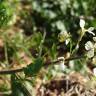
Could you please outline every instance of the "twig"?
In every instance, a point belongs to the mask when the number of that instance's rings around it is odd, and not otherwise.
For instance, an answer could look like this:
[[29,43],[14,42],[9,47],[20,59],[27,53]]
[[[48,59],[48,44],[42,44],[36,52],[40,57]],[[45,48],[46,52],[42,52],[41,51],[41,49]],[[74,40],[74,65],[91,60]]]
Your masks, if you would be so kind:
[[[79,57],[74,57],[65,59],[65,63],[69,62],[68,61],[80,59],[84,58],[86,56],[77,56]],[[46,63],[44,66],[48,66],[52,64],[52,65],[56,65],[57,64],[61,61],[62,61],[62,59],[58,59],[60,60],[56,60],[51,62]]]
[[0,71],[0,75],[8,74],[12,74],[16,73],[21,72],[25,69],[24,68],[23,66],[22,68],[16,69],[4,70]]
[[[21,67],[23,68],[16,69],[4,70],[0,71],[0,75],[5,75],[12,74],[20,72],[21,72],[27,67]],[[51,65],[51,64],[55,65],[59,63],[58,62],[62,61],[62,59],[58,60],[56,60],[51,62],[45,63],[43,67],[46,67]],[[65,63],[69,61],[79,59],[84,58],[84,56],[80,56],[76,57],[65,59]]]

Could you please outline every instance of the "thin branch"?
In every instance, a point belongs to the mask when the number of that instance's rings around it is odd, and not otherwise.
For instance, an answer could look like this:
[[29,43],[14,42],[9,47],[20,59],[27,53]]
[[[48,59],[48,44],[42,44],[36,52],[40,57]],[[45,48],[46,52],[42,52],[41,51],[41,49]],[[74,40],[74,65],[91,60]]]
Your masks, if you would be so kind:
[[[15,69],[5,70],[1,70],[0,73],[0,75],[5,75],[12,74],[20,72],[21,72],[27,67],[21,67],[23,68]],[[44,67],[50,66],[51,64],[55,65],[59,63],[59,62],[63,60],[61,59],[59,60],[57,60],[50,62],[44,64]],[[69,61],[79,59],[84,58],[84,56],[80,56],[76,57],[65,59],[65,63]]]
[[[80,59],[84,58],[86,56],[77,56],[79,57],[74,57],[65,59],[65,63],[69,62],[68,61]],[[54,64],[55,65],[59,63],[61,60],[62,62],[62,59],[58,59],[60,60],[56,60],[51,62],[46,63],[44,66],[48,66],[52,64],[53,65]]]
[[77,56],[79,57],[74,57],[66,59],[64,60],[68,62],[69,61],[79,59],[85,58],[85,56]]
[[16,73],[21,72],[25,69],[24,68],[24,67],[17,69],[4,70],[0,71],[0,75],[3,75],[6,74],[4,75],[8,74],[12,74]]

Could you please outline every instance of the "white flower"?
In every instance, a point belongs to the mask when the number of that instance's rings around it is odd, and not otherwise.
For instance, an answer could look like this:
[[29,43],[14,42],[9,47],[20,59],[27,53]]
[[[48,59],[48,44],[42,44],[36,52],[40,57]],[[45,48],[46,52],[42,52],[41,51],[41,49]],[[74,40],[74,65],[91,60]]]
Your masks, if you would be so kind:
[[84,19],[80,19],[79,26],[80,24],[81,29],[84,29],[85,24],[85,20]]
[[64,71],[66,67],[67,66],[65,66],[63,61],[61,61],[59,67],[61,71]]
[[90,41],[89,41],[85,44],[85,48],[87,51],[87,57],[90,58],[94,56],[94,46],[92,42]]
[[93,37],[93,39],[96,43],[96,37]]
[[93,35],[94,36],[95,36],[94,32],[92,32],[94,29],[94,27],[91,27],[87,29],[83,28],[85,27],[85,23],[84,19],[80,19],[80,23],[79,23],[83,33],[84,35],[86,31],[87,32]]
[[88,50],[92,49],[94,46],[92,42],[90,41],[88,41],[85,45],[85,49]]
[[92,32],[94,29],[94,27],[91,27],[87,29],[88,33],[92,34],[94,36],[96,35]]
[[65,43],[66,45],[70,42],[70,38],[66,39]]
[[94,49],[92,49],[87,52],[87,56],[88,58],[92,58],[94,55]]
[[93,71],[94,76],[96,76],[96,68],[94,68]]
[[58,60],[61,60],[63,61],[60,61],[59,66],[60,70],[63,71],[65,70],[66,66],[64,64],[64,57],[59,57]]

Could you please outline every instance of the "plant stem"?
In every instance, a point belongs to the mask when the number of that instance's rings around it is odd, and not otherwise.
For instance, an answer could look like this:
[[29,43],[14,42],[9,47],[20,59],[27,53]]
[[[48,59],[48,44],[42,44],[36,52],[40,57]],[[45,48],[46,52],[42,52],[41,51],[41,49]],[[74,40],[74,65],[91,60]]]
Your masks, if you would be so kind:
[[79,38],[75,47],[72,52],[72,56],[77,52],[77,48],[79,45],[79,44],[83,37],[85,33],[85,31],[83,30],[81,30],[81,34]]
[[42,53],[43,44],[45,39],[46,33],[47,32],[44,32],[43,37],[40,44],[39,49],[40,49],[39,52],[39,57],[41,57]]
[[5,54],[6,64],[8,68],[9,64],[8,57],[8,51],[7,53],[8,49],[7,51],[7,45],[5,40],[5,47],[4,45]]
[[[16,69],[4,70],[0,71],[1,76],[2,75],[6,75],[20,72],[25,71],[23,70],[27,67],[21,67],[23,68]],[[55,65],[59,62],[63,60],[62,59],[60,60],[56,60],[51,62],[45,63],[43,67],[47,67],[51,65],[51,64]],[[69,62],[68,61],[80,59],[85,58],[85,56],[79,56],[77,57],[76,57],[65,59],[65,63]]]

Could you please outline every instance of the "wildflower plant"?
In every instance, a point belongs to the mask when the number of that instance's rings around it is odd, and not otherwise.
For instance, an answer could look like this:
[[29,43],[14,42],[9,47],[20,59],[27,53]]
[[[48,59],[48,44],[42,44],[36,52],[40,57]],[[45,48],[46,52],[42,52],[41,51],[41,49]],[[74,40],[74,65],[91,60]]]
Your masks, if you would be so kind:
[[[62,20],[60,21],[57,16],[57,15],[60,16],[61,14],[62,13],[58,10],[55,14],[52,10],[48,11],[52,6],[51,4],[50,8],[47,8],[48,6],[46,2],[44,6],[43,4],[41,9],[40,4],[40,6],[36,6],[38,0],[32,0],[34,1],[33,6],[36,14],[33,15],[38,15],[37,13],[39,12],[42,18],[39,20],[43,19],[41,20],[45,19],[46,21],[46,23],[44,23],[43,27],[47,26],[48,27],[44,29],[46,30],[41,32],[43,32],[43,34],[40,32],[32,33],[32,36],[29,36],[29,38],[26,36],[21,34],[24,34],[24,32],[15,33],[15,35],[11,38],[9,38],[9,36],[7,32],[4,33],[3,36],[2,36],[5,41],[4,40],[5,48],[4,46],[5,54],[6,64],[9,64],[12,60],[13,57],[17,58],[17,62],[18,61],[22,59],[21,57],[18,58],[21,54],[20,52],[22,51],[28,55],[31,59],[31,63],[27,65],[27,63],[25,67],[20,67],[19,69],[15,69],[9,70],[0,71],[0,74],[10,74],[12,86],[12,96],[20,96],[17,92],[19,91],[26,96],[32,96],[34,95],[30,95],[30,93],[27,87],[27,84],[25,87],[24,85],[26,81],[31,82],[33,86],[34,84],[34,78],[39,77],[40,73],[40,70],[41,72],[44,67],[45,71],[49,65],[53,65],[51,66],[51,71],[47,71],[50,73],[46,75],[47,81],[48,79],[47,75],[48,75],[50,79],[51,75],[49,74],[54,74],[52,75],[56,76],[58,72],[67,73],[71,71],[75,71],[84,72],[87,70],[83,68],[86,68],[87,63],[89,59],[95,61],[96,61],[95,53],[96,49],[96,39],[94,31],[94,27],[92,27],[86,28],[86,24],[85,20],[81,18],[79,23],[80,29],[80,31],[79,38],[77,38],[77,42],[72,41],[73,36],[72,38],[71,32],[64,30],[66,29],[63,23],[66,22]],[[52,40],[56,42],[56,44],[59,44],[54,40],[58,40],[56,39],[53,40],[54,37],[59,39],[58,41],[64,45],[63,47],[65,48],[66,46],[68,53],[69,51],[69,55],[68,57],[64,55],[62,56],[56,53],[58,49],[58,45],[57,45],[53,44],[52,48],[46,46],[48,43],[48,38],[46,38],[46,35],[49,28],[50,33],[54,34],[55,30],[60,30],[54,35],[52,35]],[[86,34],[87,32],[93,36],[93,41],[91,40],[86,41],[84,47],[84,54],[79,56],[78,53],[79,48],[80,50],[80,44],[83,38]],[[2,15],[0,15],[1,16],[0,21],[1,22],[0,25],[4,23],[4,19],[6,21],[8,16],[9,17],[10,17],[10,13],[3,3],[2,2],[2,6],[0,6],[1,9],[5,9],[2,11],[0,9],[0,14],[4,14]],[[36,51],[35,56],[32,56],[31,52],[32,53],[34,49],[34,46]],[[54,71],[54,69],[57,68],[53,66],[56,65],[56,63],[59,70]],[[39,29],[42,30],[41,25],[35,24],[38,25],[40,27]],[[70,67],[70,63],[71,65],[73,62],[73,68]],[[61,0],[60,3],[58,0],[60,6],[62,5],[62,4]],[[96,69],[94,69],[94,74],[96,74]],[[69,64],[69,67],[67,67],[66,63]],[[58,33],[58,37],[54,36]],[[61,8],[63,12],[63,5]],[[47,12],[43,12],[42,9],[44,10]],[[53,22],[51,25],[48,23]],[[42,74],[46,74],[48,72],[46,72]],[[53,21],[55,20],[55,17],[57,21]],[[8,11],[9,13],[5,13]],[[39,16],[35,16],[33,17],[37,17]],[[49,18],[48,20],[45,18]],[[54,7],[56,3],[57,4],[56,2],[54,5]],[[48,2],[46,0],[44,1]],[[37,29],[35,30],[36,32],[37,30]],[[50,46],[52,45],[50,44],[49,44]],[[7,67],[10,68],[10,66]],[[81,71],[84,70],[86,70],[85,71]],[[50,6],[50,1],[49,4]]]
[[[90,35],[91,34],[94,36],[95,36],[95,34],[93,31],[94,31],[94,27],[89,27],[87,30],[85,27],[85,21],[82,19],[80,19],[80,21],[81,33],[80,40],[79,40],[80,42],[82,38],[85,34],[87,31]],[[85,43],[85,48],[87,51],[87,56],[90,58],[94,56],[94,45],[91,41],[87,41],[86,45]],[[93,36],[93,40],[95,40],[95,37],[94,38]]]
[[[80,67],[78,67],[80,63],[81,68],[85,66],[83,66],[82,67],[82,63],[86,62],[85,63],[89,62],[88,61],[87,57],[88,58],[90,58],[90,59],[94,57],[95,56],[96,44],[96,40],[95,33],[92,31],[94,31],[94,27],[85,28],[85,24],[86,24],[85,20],[81,18],[79,24],[79,25],[81,29],[79,37],[77,40],[77,43],[75,44],[75,48],[72,49],[71,47],[73,47],[72,42],[72,37],[71,39],[72,36],[67,33],[69,32],[63,32],[59,33],[59,37],[58,35],[59,39],[60,42],[65,42],[66,44],[66,40],[70,39],[69,40],[68,43],[69,41],[71,45],[70,46],[72,53],[71,51],[70,56],[74,56],[72,57],[78,56],[78,52],[77,54],[78,50],[80,50],[79,45],[80,47],[80,42],[81,42],[83,37],[84,37],[87,31],[89,34],[90,36],[90,33],[93,37],[93,42],[91,41],[86,41],[85,46],[84,44],[85,48],[84,47],[85,51],[83,54],[83,55],[85,59],[86,60],[81,59],[81,60],[73,60],[75,65],[74,66],[75,69],[77,65],[77,69],[78,68]],[[78,63],[79,64],[75,64],[75,61]],[[64,67],[63,65],[61,69]],[[80,71],[81,69],[78,70]],[[66,46],[68,46],[67,44]]]

